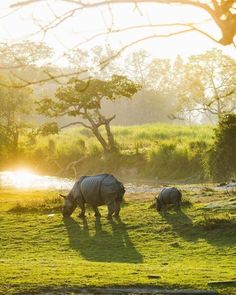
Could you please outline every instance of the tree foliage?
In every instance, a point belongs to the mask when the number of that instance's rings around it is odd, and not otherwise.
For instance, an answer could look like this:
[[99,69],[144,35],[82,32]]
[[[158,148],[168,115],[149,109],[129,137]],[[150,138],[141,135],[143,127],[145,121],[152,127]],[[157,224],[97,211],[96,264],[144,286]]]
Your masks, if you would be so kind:
[[[111,151],[116,149],[114,138],[110,128],[110,122],[115,118],[115,114],[107,118],[101,111],[103,99],[104,100],[114,101],[122,97],[130,98],[140,89],[139,85],[135,83],[123,76],[113,75],[111,79],[106,81],[97,79],[92,79],[88,81],[79,80],[75,78],[70,79],[66,86],[59,87],[55,94],[56,100],[49,98],[45,98],[39,102],[38,112],[51,117],[56,117],[67,116],[80,118],[83,121],[74,121],[60,128],[65,128],[72,125],[80,124],[92,131],[102,146],[105,152]],[[102,126],[106,127],[105,128],[107,139],[104,138],[99,129]]]
[[4,42],[6,43],[0,43],[0,59],[1,67],[5,66],[9,68],[10,67],[14,68],[29,65],[33,65],[38,62],[48,58],[52,56],[53,50],[43,42],[39,43],[36,43],[32,41],[26,40],[25,40],[11,44]]
[[[0,85],[0,130],[1,142],[8,150],[13,151],[17,151],[18,147],[19,137],[24,128],[27,127],[26,121],[26,115],[29,114],[32,109],[33,105],[32,94],[32,90],[28,88],[20,88],[20,89],[1,87]],[[5,81],[6,79],[0,76],[0,81]]]
[[215,131],[215,140],[212,148],[210,152],[209,165],[211,173],[215,179],[219,180],[224,179],[222,180],[227,180],[231,177],[235,177],[236,173],[236,152],[235,154],[236,148],[236,114],[227,114],[222,117]]
[[232,112],[236,109],[236,63],[234,59],[224,54],[220,50],[214,49],[209,51],[208,51],[203,54],[191,56],[188,62],[183,66],[182,75],[180,71],[179,74],[180,81],[178,84],[177,91],[179,98],[179,104],[178,108],[180,113],[184,116],[192,112],[197,114],[202,113],[211,117],[214,116],[219,120],[222,115]]

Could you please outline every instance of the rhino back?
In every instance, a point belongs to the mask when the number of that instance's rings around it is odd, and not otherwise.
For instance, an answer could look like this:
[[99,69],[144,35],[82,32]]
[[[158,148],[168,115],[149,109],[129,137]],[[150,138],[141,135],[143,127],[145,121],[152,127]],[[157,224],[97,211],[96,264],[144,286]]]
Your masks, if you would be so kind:
[[120,193],[123,187],[124,190],[124,188],[118,180],[112,175],[108,175],[103,181],[101,187],[101,194],[104,201],[107,204],[114,201],[116,199],[120,196],[119,192]]
[[170,201],[170,196],[171,188],[165,188],[160,192],[159,196],[159,200],[165,204],[168,204]]
[[83,178],[80,184],[80,189],[85,202],[90,204],[93,205],[100,205],[104,204],[104,202],[101,196],[100,190],[102,182],[106,176],[105,174],[101,174],[99,175],[91,176],[87,176]]
[[160,200],[164,203],[167,204],[175,203],[175,202],[180,200],[181,196],[181,195],[177,188],[173,187],[169,187],[171,188],[164,188],[161,192],[159,196],[160,196]]

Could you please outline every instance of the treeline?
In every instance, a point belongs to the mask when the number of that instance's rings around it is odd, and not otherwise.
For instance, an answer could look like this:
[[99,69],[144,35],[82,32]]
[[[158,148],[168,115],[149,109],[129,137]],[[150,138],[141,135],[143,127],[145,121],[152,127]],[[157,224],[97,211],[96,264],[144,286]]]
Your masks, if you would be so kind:
[[231,115],[226,117],[219,126],[216,134],[211,126],[180,126],[165,124],[155,124],[138,126],[120,127],[112,127],[120,151],[105,155],[102,148],[89,130],[81,127],[76,127],[68,129],[57,135],[52,135],[45,137],[40,137],[37,141],[29,143],[27,137],[22,137],[18,153],[1,162],[1,169],[5,169],[10,166],[14,168],[25,166],[32,167],[35,172],[65,176],[75,177],[82,174],[89,174],[100,173],[106,171],[127,179],[140,177],[154,179],[158,181],[167,180],[180,180],[186,182],[200,182],[212,180],[218,181],[222,180],[227,181],[235,176],[236,166],[235,147],[236,149],[236,116]]
[[[163,132],[155,127],[156,133],[146,125],[142,127],[112,128],[116,124],[129,125],[159,122],[177,122],[192,123],[210,121],[226,122],[226,118],[230,118],[230,127],[234,126],[233,119],[227,115],[235,112],[235,99],[236,67],[235,60],[215,49],[200,55],[190,57],[188,61],[184,61],[179,57],[174,61],[150,57],[145,51],[135,52],[126,58],[122,57],[118,60],[111,59],[105,68],[101,69],[101,58],[108,58],[113,54],[108,47],[92,49],[90,53],[76,50],[67,56],[69,65],[63,69],[48,63],[54,52],[43,43],[39,45],[28,41],[10,45],[0,44],[0,105],[0,154],[1,168],[18,163],[28,163],[43,172],[67,174],[98,170],[115,171],[133,171],[133,174],[161,178],[174,179],[190,177],[201,180],[211,177],[233,176],[235,171],[232,159],[226,157],[227,166],[218,167],[219,158],[225,159],[224,148],[215,148],[210,143],[211,136],[199,140],[196,133],[188,138],[182,137],[182,131],[173,134],[167,142]],[[84,129],[75,129],[67,133],[63,129],[76,124],[83,125]],[[219,133],[215,132],[215,146],[220,147]],[[136,137],[132,134],[137,128],[141,133]],[[165,132],[176,128],[169,125]],[[223,141],[235,145],[223,136]],[[227,151],[231,158],[233,149]],[[182,127],[178,126],[179,130],[192,127]],[[86,78],[85,73],[89,73],[90,79]],[[194,130],[202,127],[193,126]]]
[[208,177],[204,168],[204,162],[205,152],[210,146],[212,142],[213,130],[211,126],[183,126],[156,124],[149,125],[122,127],[113,127],[112,130],[116,139],[119,150],[113,153],[105,154],[102,148],[89,130],[82,127],[76,127],[68,129],[56,135],[50,135],[46,137],[39,137],[37,141],[29,142],[27,137],[22,136],[17,154],[11,156],[6,163],[2,162],[1,170],[9,166],[26,165],[34,168],[36,172],[66,176],[75,176],[75,174],[86,174],[97,173],[106,171],[120,175],[122,177],[144,177],[160,179],[187,179],[196,181],[200,181]]

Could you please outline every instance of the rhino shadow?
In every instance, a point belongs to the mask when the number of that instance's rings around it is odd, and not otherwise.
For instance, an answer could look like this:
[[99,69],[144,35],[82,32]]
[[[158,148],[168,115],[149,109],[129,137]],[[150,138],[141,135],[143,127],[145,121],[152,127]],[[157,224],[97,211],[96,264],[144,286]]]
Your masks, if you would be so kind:
[[[207,228],[202,225],[193,223],[191,218],[183,211],[180,211],[176,214],[171,214],[167,213],[162,215],[171,226],[173,231],[179,236],[185,239],[186,241],[195,242],[199,239],[205,239],[208,243],[213,244],[220,247],[232,245],[232,244],[236,244],[236,227],[233,228],[229,223],[229,227],[224,227]],[[219,240],[219,234],[222,237]]]
[[90,230],[86,219],[83,219],[82,226],[74,219],[70,217],[70,218],[63,219],[68,235],[69,240],[69,244],[71,248],[79,252],[81,256],[90,261],[105,262],[137,263],[142,263],[143,261],[142,255],[138,252],[129,237],[125,224],[119,219],[115,221],[110,221],[109,223],[111,231],[104,230],[101,222],[100,218],[95,218],[95,234],[94,229]]
[[177,213],[171,214],[167,212],[166,214],[162,214],[162,217],[172,226],[172,230],[178,235],[182,237],[186,240],[190,241],[194,241],[198,240],[199,236],[198,232],[195,229],[194,231],[194,226],[192,221],[191,218],[182,211],[180,211]]

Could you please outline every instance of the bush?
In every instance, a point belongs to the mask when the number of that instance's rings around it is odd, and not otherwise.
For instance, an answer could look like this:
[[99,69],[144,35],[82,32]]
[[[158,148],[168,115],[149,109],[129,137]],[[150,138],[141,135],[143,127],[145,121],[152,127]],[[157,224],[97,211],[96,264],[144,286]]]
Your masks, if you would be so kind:
[[222,180],[227,181],[230,177],[234,178],[236,171],[236,152],[235,154],[236,148],[236,114],[227,114],[221,118],[220,122],[215,130],[215,140],[211,149],[209,152],[209,158],[208,165],[210,173],[214,179],[218,181]]
[[160,145],[157,149],[151,151],[149,159],[150,171],[152,175],[155,175],[161,178],[174,178],[179,179],[188,176],[190,168],[188,156],[188,152],[183,148],[178,148],[173,144],[165,144],[165,143]]

